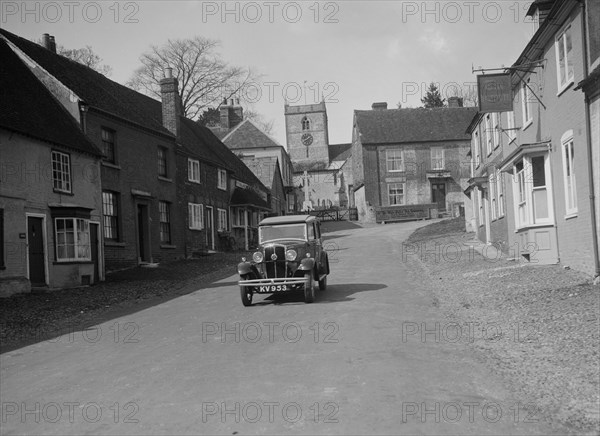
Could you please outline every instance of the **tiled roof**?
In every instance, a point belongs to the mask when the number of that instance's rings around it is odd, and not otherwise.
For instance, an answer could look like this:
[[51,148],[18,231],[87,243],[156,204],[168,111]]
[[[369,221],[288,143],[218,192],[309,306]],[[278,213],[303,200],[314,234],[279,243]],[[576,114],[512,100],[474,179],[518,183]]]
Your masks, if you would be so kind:
[[10,130],[54,144],[63,146],[78,151],[101,156],[101,152],[82,132],[79,125],[65,109],[37,79],[29,69],[11,49],[4,40],[0,40],[0,104],[0,126]]
[[329,156],[330,162],[337,161],[344,161],[348,159],[351,155],[352,149],[352,143],[346,143],[342,144],[329,144]]
[[261,207],[265,209],[269,209],[267,202],[262,199],[257,193],[249,189],[236,188],[233,193],[230,202],[230,206],[244,206],[248,205]]
[[278,169],[278,161],[276,157],[251,157],[245,158],[241,158],[245,164],[260,180],[263,184],[271,190],[273,187],[273,183],[275,179],[275,175]]
[[476,112],[476,108],[435,108],[429,109],[421,108],[355,111],[356,120],[361,137],[362,144],[377,144],[455,140],[469,140],[470,138],[466,131]]
[[57,54],[35,43],[0,28],[0,33],[48,72],[83,99],[90,107],[109,113],[144,127],[166,134],[170,135],[169,131],[162,126],[162,110],[160,102],[113,81],[101,74],[88,67]]
[[[257,184],[264,188],[261,182],[243,162],[224,144],[215,135],[210,129],[194,121],[182,117],[181,120],[183,134],[184,128],[188,130],[187,135],[193,135],[201,140],[203,144],[207,146],[206,158],[223,166],[224,169],[228,169],[233,171],[236,178],[245,183],[250,185]],[[190,141],[193,141],[193,136],[187,136],[185,147],[189,148]]]
[[263,131],[254,123],[250,119],[245,119],[232,130],[223,138],[223,142],[231,149],[246,148],[280,147],[284,147]]
[[211,141],[218,140],[214,135],[209,136],[206,130],[209,130],[198,123],[181,116],[181,127],[179,139],[179,143],[183,146],[186,152],[205,161],[209,162],[228,170],[233,171],[233,168],[220,158],[212,149],[207,142]]
[[306,171],[310,172],[311,171],[323,171],[328,169],[328,165],[321,161],[301,161],[299,162],[293,162],[293,171],[296,173]]

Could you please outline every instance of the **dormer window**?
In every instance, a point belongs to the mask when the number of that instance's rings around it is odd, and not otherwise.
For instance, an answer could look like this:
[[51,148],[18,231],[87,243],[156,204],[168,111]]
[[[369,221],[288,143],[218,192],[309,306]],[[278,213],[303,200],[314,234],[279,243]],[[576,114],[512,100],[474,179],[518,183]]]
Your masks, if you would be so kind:
[[310,121],[306,116],[304,116],[301,122],[302,126],[302,130],[310,130]]

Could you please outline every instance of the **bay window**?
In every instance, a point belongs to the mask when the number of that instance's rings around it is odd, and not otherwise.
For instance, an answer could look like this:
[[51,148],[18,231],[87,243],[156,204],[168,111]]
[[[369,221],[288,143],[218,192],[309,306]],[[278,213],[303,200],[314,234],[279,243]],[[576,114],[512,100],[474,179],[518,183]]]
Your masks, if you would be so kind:
[[56,258],[58,262],[91,261],[89,220],[76,218],[55,218],[55,230],[56,252]]
[[552,201],[549,172],[548,153],[543,155],[525,156],[513,165],[513,170],[516,224],[517,228],[535,225],[552,224]]

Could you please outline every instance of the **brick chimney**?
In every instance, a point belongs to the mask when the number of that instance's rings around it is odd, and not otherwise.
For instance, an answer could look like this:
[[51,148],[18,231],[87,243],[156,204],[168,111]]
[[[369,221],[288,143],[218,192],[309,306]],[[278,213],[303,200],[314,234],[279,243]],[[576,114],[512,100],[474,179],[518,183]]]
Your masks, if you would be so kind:
[[183,113],[181,100],[178,91],[178,80],[172,76],[172,68],[168,67],[165,70],[165,78],[160,81],[162,104],[162,110],[163,126],[177,137],[180,130],[180,118]]
[[236,126],[243,121],[243,108],[239,104],[239,99],[234,99],[232,98],[228,100],[225,98],[220,108],[220,127],[227,130],[231,129]]
[[448,100],[448,108],[459,108],[463,107],[463,99],[459,97],[449,97]]
[[374,102],[372,105],[372,110],[387,110],[387,102]]
[[48,50],[53,51],[51,52],[56,53],[56,45],[54,36],[50,36],[47,32],[42,35],[42,46]]

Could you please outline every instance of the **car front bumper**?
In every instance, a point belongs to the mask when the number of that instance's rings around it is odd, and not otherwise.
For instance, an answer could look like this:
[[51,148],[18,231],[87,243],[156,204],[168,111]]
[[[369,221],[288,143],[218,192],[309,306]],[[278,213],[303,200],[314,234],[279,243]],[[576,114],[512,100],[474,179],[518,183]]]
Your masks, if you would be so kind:
[[238,281],[239,286],[244,287],[254,287],[256,293],[273,293],[297,290],[305,284],[305,279],[302,277],[286,277],[288,278],[258,279],[242,280]]

